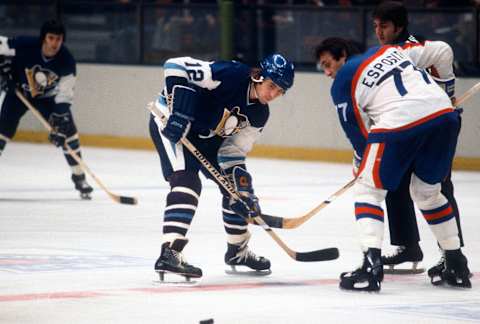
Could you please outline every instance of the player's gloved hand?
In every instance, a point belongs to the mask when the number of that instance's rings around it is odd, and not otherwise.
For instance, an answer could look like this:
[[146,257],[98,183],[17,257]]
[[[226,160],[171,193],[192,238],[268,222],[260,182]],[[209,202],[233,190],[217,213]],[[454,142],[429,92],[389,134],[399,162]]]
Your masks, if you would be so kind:
[[48,140],[53,144],[58,147],[63,147],[65,144],[66,139],[66,135],[58,132],[56,131],[52,131],[48,136]]
[[239,166],[233,167],[232,177],[235,188],[240,195],[240,199],[236,200],[232,198],[230,200],[230,208],[237,214],[247,219],[256,217],[261,215],[261,209],[259,203],[258,197],[254,193],[252,185],[252,178],[250,174],[243,168]]
[[169,118],[166,125],[162,131],[161,131],[164,136],[172,142],[175,143],[179,142],[183,138],[187,135],[189,131],[191,126],[191,122],[187,116],[177,113],[173,113]]
[[52,130],[49,135],[48,138],[51,143],[58,147],[64,147],[67,136],[73,124],[70,113],[56,114],[58,113],[52,113],[49,119],[49,123],[52,125]]
[[354,177],[356,177],[358,176],[358,172],[361,164],[361,158],[354,150],[354,154],[352,162],[352,170]]

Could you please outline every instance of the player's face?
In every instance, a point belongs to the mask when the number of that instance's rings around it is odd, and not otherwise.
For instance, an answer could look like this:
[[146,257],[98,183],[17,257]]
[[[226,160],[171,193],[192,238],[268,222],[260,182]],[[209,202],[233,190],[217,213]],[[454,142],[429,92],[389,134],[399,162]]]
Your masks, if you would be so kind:
[[63,35],[60,35],[51,33],[47,33],[45,36],[42,46],[42,54],[46,57],[52,57],[56,55],[60,49],[63,42]]
[[335,59],[330,52],[323,52],[319,57],[317,62],[320,68],[324,71],[325,75],[333,79],[335,79],[336,75],[338,71],[345,63],[345,57],[343,56],[338,60]]
[[404,28],[396,27],[392,21],[383,21],[377,18],[375,18],[373,24],[374,29],[377,38],[380,44],[384,45],[389,44],[393,44],[400,34]]
[[260,83],[256,83],[254,84],[257,97],[257,98],[262,104],[266,104],[280,96],[284,94],[284,90],[273,82],[271,79],[266,79]]

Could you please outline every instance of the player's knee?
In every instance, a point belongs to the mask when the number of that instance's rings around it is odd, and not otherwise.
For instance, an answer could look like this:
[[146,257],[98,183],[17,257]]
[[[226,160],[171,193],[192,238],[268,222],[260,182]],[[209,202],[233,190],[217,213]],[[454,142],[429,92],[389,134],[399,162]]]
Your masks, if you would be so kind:
[[441,189],[441,184],[429,184],[423,181],[414,174],[413,173],[410,185],[410,193],[413,201],[417,204],[420,209],[430,209],[431,206],[438,206],[440,202],[438,200],[442,200]]
[[366,203],[374,205],[380,205],[385,198],[387,191],[382,189],[376,188],[364,183],[361,181],[357,181],[354,187],[356,199],[356,201],[360,201]]
[[172,189],[176,187],[182,187],[187,188],[194,191],[196,195],[200,195],[202,187],[201,181],[197,172],[195,172],[180,170],[182,171],[177,171],[172,174],[169,180]]

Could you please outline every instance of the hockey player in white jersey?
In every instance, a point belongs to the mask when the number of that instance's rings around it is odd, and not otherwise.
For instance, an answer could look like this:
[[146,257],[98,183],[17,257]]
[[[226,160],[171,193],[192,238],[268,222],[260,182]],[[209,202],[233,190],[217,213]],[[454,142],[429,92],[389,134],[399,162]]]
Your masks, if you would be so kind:
[[[440,190],[440,183],[449,172],[458,139],[459,117],[447,95],[423,69],[428,61],[439,58],[449,50],[449,46],[442,42],[433,42],[426,46],[412,46],[405,49],[399,46],[372,47],[360,56],[350,42],[340,38],[327,38],[316,49],[318,63],[326,74],[334,80],[331,90],[331,95],[341,123],[356,152],[361,152],[361,162],[355,187],[355,214],[364,258],[362,266],[354,271],[342,273],[340,277],[340,288],[350,290],[380,291],[383,278],[383,266],[381,256],[384,226],[384,213],[382,205],[388,190],[395,190],[407,170],[412,167],[413,171],[410,186],[410,193],[445,253],[446,266],[442,274],[443,281],[454,286],[471,287],[466,257],[461,252],[459,236],[451,205]],[[445,69],[453,68],[445,65]]]
[[[417,263],[423,259],[423,254],[419,245],[420,237],[417,226],[414,205],[409,193],[409,185],[412,171],[410,169],[404,176],[397,190],[387,192],[386,203],[391,244],[398,246],[395,253],[381,257],[385,266],[389,266],[391,273],[418,272],[424,269],[415,269]],[[384,1],[377,6],[372,14],[375,33],[380,44],[385,45],[399,45],[406,48],[413,46],[430,46],[431,41],[418,39],[410,34],[407,27],[409,23],[407,8],[400,1]],[[451,67],[453,63],[453,52],[442,43],[443,53],[435,57],[429,56],[426,65],[432,77],[445,91],[453,101],[455,97],[455,75],[453,75]],[[461,228],[459,212],[454,194],[454,186],[451,179],[451,169],[446,178],[442,181],[441,190],[451,205],[459,232],[461,247],[465,246]],[[428,274],[433,281],[437,281],[444,267],[444,258],[442,250],[442,256],[439,262],[428,270]],[[404,269],[398,270],[393,267],[404,262],[413,262],[413,270]]]

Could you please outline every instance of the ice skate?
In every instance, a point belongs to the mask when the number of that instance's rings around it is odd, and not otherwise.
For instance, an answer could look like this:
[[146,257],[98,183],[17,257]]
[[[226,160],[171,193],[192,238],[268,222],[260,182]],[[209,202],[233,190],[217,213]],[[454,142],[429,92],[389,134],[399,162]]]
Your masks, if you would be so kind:
[[[417,244],[410,246],[399,246],[396,250],[392,255],[382,256],[382,261],[385,267],[383,272],[386,274],[417,274],[422,273],[426,270],[422,267],[418,267],[418,263],[423,260],[423,253],[419,245]],[[404,263],[411,263],[411,268],[400,268],[396,266]]]
[[440,260],[435,265],[430,268],[429,268],[427,273],[430,278],[433,285],[439,285],[443,283],[442,274],[442,273],[445,269],[445,255],[444,251],[441,251],[442,254]]
[[[444,258],[443,267],[441,262],[429,270],[428,274],[431,279],[432,285],[440,285],[444,283],[454,287],[470,288],[472,287],[470,279],[471,275],[470,271],[467,265],[468,262],[466,257],[462,253],[460,249],[455,250],[446,250]],[[440,275],[438,275],[438,271],[442,268]]]
[[[172,243],[167,242],[163,243],[161,253],[155,264],[155,270],[159,275],[160,282],[165,283],[165,273],[170,273],[182,276],[189,283],[194,283],[190,278],[198,278],[202,277],[202,271],[201,269],[187,263],[183,258],[182,251],[188,241],[187,239],[177,239]],[[169,280],[168,283],[172,283]]]
[[93,190],[93,188],[86,182],[86,178],[84,173],[79,175],[72,174],[71,178],[75,186],[75,189],[79,191],[81,199],[87,200],[91,200],[91,195],[90,195]]
[[[225,263],[231,267],[231,269],[224,271],[228,274],[241,275],[262,276],[271,274],[270,265],[271,267],[270,261],[264,257],[254,255],[256,254],[250,251],[247,244],[248,240],[240,245],[236,245],[227,243],[228,247],[227,251],[225,255]],[[237,266],[246,266],[252,270],[245,270],[237,269]]]
[[364,255],[363,265],[355,271],[342,273],[340,277],[340,283],[339,285],[341,289],[357,291],[378,292],[381,288],[381,284],[384,275],[380,249],[373,248],[369,248],[367,252]]

